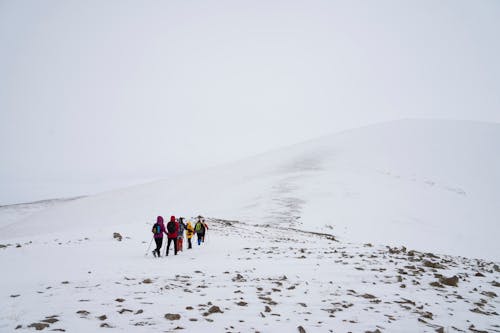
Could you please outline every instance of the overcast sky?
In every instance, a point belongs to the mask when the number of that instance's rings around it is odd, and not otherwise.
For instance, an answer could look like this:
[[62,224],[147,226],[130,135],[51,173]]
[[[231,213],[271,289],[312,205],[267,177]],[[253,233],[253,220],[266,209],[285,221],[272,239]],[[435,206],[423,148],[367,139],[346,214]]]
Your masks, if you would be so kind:
[[145,179],[161,177],[226,162],[337,131],[382,121],[412,117],[466,119],[500,122],[500,0],[338,1],[274,1],[270,0],[232,1],[102,1],[0,0],[0,204],[92,192]]

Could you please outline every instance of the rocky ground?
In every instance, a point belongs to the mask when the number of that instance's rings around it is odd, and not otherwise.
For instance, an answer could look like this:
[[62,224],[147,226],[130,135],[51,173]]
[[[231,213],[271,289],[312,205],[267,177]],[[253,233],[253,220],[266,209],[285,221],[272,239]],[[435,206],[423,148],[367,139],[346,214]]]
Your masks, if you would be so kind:
[[[0,263],[11,273],[1,285],[0,332],[44,330],[49,331],[84,332],[104,330],[167,332],[179,331],[198,332],[275,332],[281,330],[296,332],[500,332],[499,305],[500,268],[497,263],[475,259],[420,252],[402,247],[397,248],[341,242],[331,235],[270,226],[252,226],[241,222],[209,219],[210,230],[205,243],[174,256],[159,258],[143,255],[149,242],[133,238],[126,230],[118,230],[123,236],[113,238],[111,232],[101,235],[88,233],[87,237],[60,239],[36,239],[31,242],[4,244],[0,250]],[[46,266],[31,268],[31,260],[36,261],[40,253],[45,253]],[[14,273],[31,275],[18,284],[13,283]],[[51,260],[58,260],[61,271],[54,273],[46,272],[56,266]],[[102,254],[108,252],[124,253],[119,258]],[[26,260],[26,265],[13,264],[17,260]],[[60,252],[71,259],[60,257]]]

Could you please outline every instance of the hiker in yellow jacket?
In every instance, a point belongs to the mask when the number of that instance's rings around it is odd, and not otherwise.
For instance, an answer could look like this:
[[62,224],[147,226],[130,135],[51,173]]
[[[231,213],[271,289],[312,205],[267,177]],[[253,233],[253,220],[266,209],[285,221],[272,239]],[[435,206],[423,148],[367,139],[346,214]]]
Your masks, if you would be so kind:
[[190,221],[188,221],[187,224],[186,229],[186,233],[188,241],[188,249],[192,249],[191,237],[192,238],[194,234],[194,229]]

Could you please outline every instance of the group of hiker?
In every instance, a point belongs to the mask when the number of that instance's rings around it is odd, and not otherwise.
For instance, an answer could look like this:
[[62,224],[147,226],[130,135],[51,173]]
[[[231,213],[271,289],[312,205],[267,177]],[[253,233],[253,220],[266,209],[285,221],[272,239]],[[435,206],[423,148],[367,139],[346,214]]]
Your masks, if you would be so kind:
[[177,255],[178,251],[183,251],[183,247],[184,233],[186,233],[188,244],[188,249],[192,249],[192,244],[191,240],[196,232],[198,245],[204,242],[208,227],[203,216],[197,216],[197,221],[193,227],[191,221],[184,222],[185,218],[181,217],[177,218],[172,215],[165,228],[163,216],[158,216],[157,220],[152,229],[153,235],[156,245],[156,249],[152,251],[152,252],[155,257],[161,257],[160,249],[161,249],[163,242],[163,234],[167,235],[166,256],[168,256],[171,243],[173,243],[174,250],[174,254]]

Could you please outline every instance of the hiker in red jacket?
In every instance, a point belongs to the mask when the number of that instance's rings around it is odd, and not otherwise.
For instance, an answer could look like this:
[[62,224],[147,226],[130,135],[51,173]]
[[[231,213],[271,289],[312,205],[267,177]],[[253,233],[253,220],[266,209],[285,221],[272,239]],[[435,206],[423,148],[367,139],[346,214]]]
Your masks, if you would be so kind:
[[177,245],[177,240],[179,228],[179,223],[176,221],[175,216],[171,216],[170,222],[167,223],[167,228],[166,226],[167,231],[167,235],[168,239],[166,251],[166,256],[168,256],[170,245],[172,242],[174,246],[174,254],[177,255],[177,250],[178,252]]

